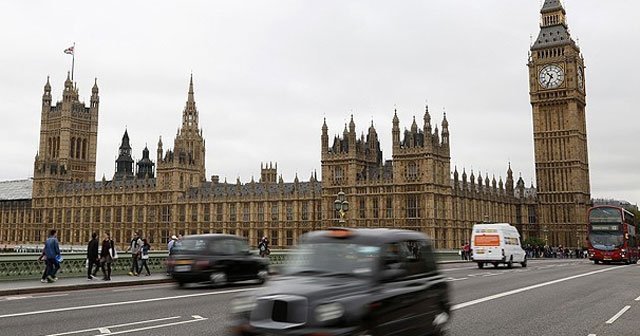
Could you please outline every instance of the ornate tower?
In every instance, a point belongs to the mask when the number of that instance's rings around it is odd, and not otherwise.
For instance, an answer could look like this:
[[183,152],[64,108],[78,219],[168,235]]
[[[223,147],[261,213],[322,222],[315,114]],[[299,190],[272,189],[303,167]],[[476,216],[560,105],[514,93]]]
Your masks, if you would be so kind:
[[178,130],[174,143],[174,150],[168,150],[162,159],[162,143],[160,138],[158,145],[158,155],[157,172],[159,181],[158,186],[163,189],[182,190],[191,187],[199,187],[205,179],[205,143],[198,125],[198,113],[195,102],[193,84],[193,78],[191,75],[187,101],[182,116],[182,126]]
[[154,168],[155,164],[150,160],[149,154],[149,150],[147,146],[143,150],[143,155],[142,159],[137,162],[137,171],[136,176],[139,178],[154,178]]
[[133,165],[134,161],[131,156],[131,151],[130,140],[126,129],[122,139],[121,145],[119,148],[119,155],[116,161],[116,167],[114,177],[114,179],[122,179],[130,177],[133,177]]
[[541,10],[540,34],[531,47],[528,66],[529,70],[530,98],[532,108],[535,157],[539,204],[539,220],[544,239],[551,245],[581,246],[585,238],[586,212],[590,202],[590,192],[585,109],[586,102],[585,93],[584,61],[579,48],[570,36],[566,19],[566,12],[559,0],[546,0]]
[[68,75],[64,84],[63,99],[52,106],[51,86],[47,77],[42,102],[39,150],[34,163],[34,196],[41,195],[59,182],[91,182],[95,180],[97,136],[99,101],[97,81],[93,85],[89,108],[79,100],[78,90]]

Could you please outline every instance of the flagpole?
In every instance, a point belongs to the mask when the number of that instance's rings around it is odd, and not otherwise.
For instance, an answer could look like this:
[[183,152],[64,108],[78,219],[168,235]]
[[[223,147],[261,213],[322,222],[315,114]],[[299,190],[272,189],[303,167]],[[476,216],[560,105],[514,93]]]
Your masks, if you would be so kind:
[[73,82],[74,75],[74,71],[75,55],[75,41],[73,45],[72,58],[72,66],[71,75],[71,79]]

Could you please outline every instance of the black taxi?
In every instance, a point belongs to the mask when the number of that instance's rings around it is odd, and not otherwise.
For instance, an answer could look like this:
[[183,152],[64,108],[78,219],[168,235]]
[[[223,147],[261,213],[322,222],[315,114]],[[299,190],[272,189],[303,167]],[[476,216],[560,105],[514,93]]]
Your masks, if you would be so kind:
[[318,336],[341,335],[386,335],[444,335],[450,317],[449,288],[444,276],[438,271],[431,240],[423,234],[415,231],[388,229],[362,229],[334,228],[328,230],[311,232],[302,236],[296,251],[288,261],[282,275],[272,279],[266,286],[251,293],[235,297],[231,302],[231,331],[233,335],[251,336],[256,335],[313,335]]
[[266,258],[259,257],[250,252],[249,246],[244,238],[234,235],[218,234],[189,235],[175,244],[167,261],[167,270],[174,280],[181,286],[187,283],[208,282],[215,284],[224,284],[230,282],[249,280],[257,280],[263,284],[268,277],[268,262]]

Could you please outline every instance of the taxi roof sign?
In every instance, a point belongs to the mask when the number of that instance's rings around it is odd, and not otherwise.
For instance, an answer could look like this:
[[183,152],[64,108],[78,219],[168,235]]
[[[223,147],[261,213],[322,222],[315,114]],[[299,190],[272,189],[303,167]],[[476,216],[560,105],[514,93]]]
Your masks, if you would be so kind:
[[335,227],[333,228],[329,228],[328,230],[328,234],[330,237],[337,238],[346,238],[351,237],[354,233],[353,231],[347,228]]

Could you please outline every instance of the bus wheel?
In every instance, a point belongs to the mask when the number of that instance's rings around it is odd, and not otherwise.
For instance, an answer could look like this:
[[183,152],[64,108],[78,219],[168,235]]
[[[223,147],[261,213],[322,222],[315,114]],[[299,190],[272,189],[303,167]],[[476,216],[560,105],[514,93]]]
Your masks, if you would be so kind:
[[484,263],[480,262],[478,262],[478,267],[479,269],[483,269],[484,265]]
[[625,265],[629,265],[631,263],[630,260],[631,259],[625,259],[624,262]]
[[598,260],[594,260],[594,264],[598,264],[601,262]]

